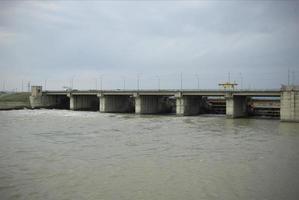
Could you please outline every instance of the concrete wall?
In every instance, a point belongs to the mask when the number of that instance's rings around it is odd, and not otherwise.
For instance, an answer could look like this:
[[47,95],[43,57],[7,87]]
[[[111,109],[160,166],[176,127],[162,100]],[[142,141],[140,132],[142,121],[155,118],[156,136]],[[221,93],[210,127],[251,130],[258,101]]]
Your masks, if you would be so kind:
[[31,108],[55,108],[68,109],[69,107],[69,101],[66,95],[59,95],[51,96],[44,95],[40,96],[29,96]]
[[68,109],[69,107],[69,100],[66,95],[44,95],[42,91],[42,86],[32,86],[31,89],[31,95],[29,98],[31,108],[57,108]]
[[121,95],[107,95],[105,96],[100,96],[100,112],[122,113],[127,113],[134,112],[134,105],[133,98],[129,97],[131,96]]
[[140,114],[150,114],[167,113],[171,112],[171,108],[167,103],[166,99],[164,99],[168,97],[163,96],[153,95],[135,95],[135,113]]
[[243,117],[247,116],[247,97],[245,96],[234,96],[229,94],[229,95],[226,96],[226,116],[229,118],[234,118]]
[[31,96],[37,97],[35,96],[42,96],[42,86],[32,86],[31,89]]
[[281,121],[299,122],[299,88],[294,86],[294,87],[289,86],[284,88],[281,94],[281,104],[280,115]]
[[99,100],[97,96],[93,95],[70,95],[70,106],[69,106],[71,110],[88,110],[97,111],[99,108]]
[[187,115],[185,116],[197,115],[201,113],[202,113],[203,104],[202,97],[200,96],[185,96],[177,95],[176,102],[176,114],[179,115]]

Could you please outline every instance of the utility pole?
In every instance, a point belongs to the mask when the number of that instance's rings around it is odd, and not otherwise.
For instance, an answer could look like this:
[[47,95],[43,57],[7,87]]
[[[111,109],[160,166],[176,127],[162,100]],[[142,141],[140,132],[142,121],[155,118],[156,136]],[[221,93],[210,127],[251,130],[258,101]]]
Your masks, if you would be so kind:
[[23,91],[23,81],[22,79],[21,91],[22,93]]

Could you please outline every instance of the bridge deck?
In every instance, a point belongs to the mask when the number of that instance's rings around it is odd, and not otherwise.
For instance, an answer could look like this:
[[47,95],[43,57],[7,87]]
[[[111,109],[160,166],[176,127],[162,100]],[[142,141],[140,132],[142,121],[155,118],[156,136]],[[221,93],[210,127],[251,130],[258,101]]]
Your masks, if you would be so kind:
[[43,94],[48,95],[66,95],[70,94],[75,95],[96,95],[100,94],[105,95],[130,95],[130,96],[135,94],[144,95],[156,95],[169,96],[173,96],[176,94],[180,93],[185,96],[195,95],[198,96],[225,96],[226,94],[230,94],[238,96],[256,96],[275,97],[279,97],[281,93],[282,92],[278,89],[274,89],[276,90],[83,90],[61,91],[44,91]]

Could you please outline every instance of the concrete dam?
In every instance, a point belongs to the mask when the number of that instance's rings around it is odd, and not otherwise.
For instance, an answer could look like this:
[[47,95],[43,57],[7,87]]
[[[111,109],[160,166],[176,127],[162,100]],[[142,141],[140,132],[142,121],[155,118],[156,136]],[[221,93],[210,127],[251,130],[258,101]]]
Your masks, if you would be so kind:
[[189,116],[207,113],[212,110],[216,113],[222,112],[229,118],[247,117],[253,112],[259,111],[261,113],[274,113],[274,115],[280,117],[281,121],[299,122],[299,86],[283,86],[279,89],[267,90],[226,90],[222,89],[216,90],[78,90],[56,91],[43,91],[41,86],[32,86],[31,90],[30,103],[32,108],[51,108],[77,110],[92,111],[97,111],[105,113],[124,113],[151,114],[174,113],[179,116]]

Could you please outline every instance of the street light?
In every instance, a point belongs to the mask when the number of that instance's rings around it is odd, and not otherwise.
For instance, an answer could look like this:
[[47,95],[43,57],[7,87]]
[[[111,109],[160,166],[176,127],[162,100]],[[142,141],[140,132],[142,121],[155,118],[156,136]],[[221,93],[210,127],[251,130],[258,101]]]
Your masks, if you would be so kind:
[[200,75],[196,74],[195,75],[197,79],[197,89],[199,89],[199,76]]
[[122,77],[123,79],[123,90],[125,90],[126,86],[126,80],[124,76]]
[[183,75],[181,71],[180,76],[180,87],[182,91],[183,88]]
[[[45,84],[44,82],[45,88],[46,91],[47,89],[47,79],[45,79]],[[23,86],[22,89],[23,91]],[[23,85],[23,84],[22,83],[22,85]]]
[[140,74],[137,74],[137,90],[141,89],[140,88]]
[[241,72],[240,75],[240,88],[243,89],[243,77]]
[[70,82],[70,88],[73,89],[74,81],[74,76],[72,76]]
[[160,79],[159,75],[157,75],[158,85],[158,90],[160,90]]
[[103,87],[102,83],[103,85],[103,76],[101,74],[100,79],[100,89],[102,92]]
[[95,89],[98,90],[98,85],[97,78],[95,78]]

